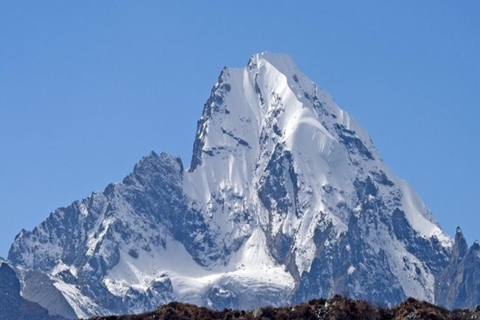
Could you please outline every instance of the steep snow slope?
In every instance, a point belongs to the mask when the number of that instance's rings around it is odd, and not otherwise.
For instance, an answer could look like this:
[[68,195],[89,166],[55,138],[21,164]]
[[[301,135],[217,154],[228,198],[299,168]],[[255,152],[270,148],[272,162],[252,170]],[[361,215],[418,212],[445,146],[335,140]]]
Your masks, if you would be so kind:
[[[368,135],[350,115],[338,108],[331,97],[302,74],[288,56],[269,53],[253,55],[246,68],[237,69],[225,68],[222,72],[199,122],[191,168],[185,177],[184,188],[195,207],[206,215],[210,228],[218,232],[217,240],[235,251],[235,245],[248,235],[252,225],[260,225],[267,235],[269,246],[279,263],[287,264],[290,272],[298,277],[309,271],[321,245],[314,237],[322,234],[328,242],[338,242],[342,234],[348,234],[352,218],[367,219],[361,227],[366,228],[363,240],[374,257],[381,251],[386,255],[386,267],[392,272],[404,294],[433,300],[433,275],[428,265],[407,248],[406,240],[393,236],[393,219],[397,216],[411,233],[411,240],[430,242],[434,238],[437,253],[431,252],[436,263],[445,263],[445,255],[451,247],[451,240],[441,230],[431,214],[408,184],[391,174],[380,158]],[[353,264],[347,267],[351,274],[359,268]],[[416,264],[421,273],[408,268],[412,264]],[[368,214],[383,221],[374,222]],[[243,215],[240,229],[237,221]]]
[[253,308],[260,305],[278,305],[340,293],[375,301],[394,303],[411,296],[430,301],[435,300],[435,278],[448,266],[453,244],[409,185],[392,174],[384,164],[366,131],[347,113],[339,108],[330,96],[301,73],[287,55],[267,53],[253,55],[245,68],[223,68],[199,119],[190,169],[184,170],[180,159],[163,154],[144,157],[124,180],[56,212],[31,232],[23,231],[18,235],[9,253],[9,259],[24,270],[35,270],[48,276],[80,317],[96,314],[129,313],[152,309],[161,303],[178,300],[220,308]]

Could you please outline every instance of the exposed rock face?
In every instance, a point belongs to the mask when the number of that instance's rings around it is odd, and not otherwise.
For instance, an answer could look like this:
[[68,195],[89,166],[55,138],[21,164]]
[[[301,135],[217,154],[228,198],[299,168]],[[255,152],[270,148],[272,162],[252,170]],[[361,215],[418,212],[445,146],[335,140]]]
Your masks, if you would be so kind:
[[0,319],[5,320],[50,320],[61,319],[58,317],[50,316],[47,310],[42,308],[38,304],[25,300],[20,294],[20,283],[13,269],[6,263],[0,259]]
[[[35,287],[35,280],[40,281],[42,273],[49,275],[53,279],[53,284],[63,295],[78,316],[94,314],[138,312],[154,308],[161,303],[171,301],[171,284],[167,276],[156,275],[156,279],[146,284],[145,290],[139,290],[134,287],[125,288],[120,285],[117,290],[125,290],[120,293],[109,291],[109,283],[104,281],[107,273],[114,267],[118,265],[123,255],[134,261],[146,255],[153,260],[154,250],[165,246],[167,234],[184,234],[188,229],[179,229],[183,225],[177,221],[189,217],[182,196],[182,176],[183,168],[179,159],[162,154],[158,155],[153,153],[136,164],[133,172],[120,183],[109,185],[103,193],[93,193],[89,198],[73,203],[70,207],[57,209],[47,220],[31,232],[22,231],[12,248],[9,255],[10,259],[27,270],[36,270],[39,276],[31,279],[28,272],[25,276],[28,287]],[[72,316],[63,312],[62,316]],[[194,223],[193,219],[187,223]]]
[[469,248],[459,227],[457,229],[455,241],[449,265],[438,278],[437,289],[436,303],[451,309],[460,308],[467,306],[474,306],[480,304],[480,246],[477,241]]
[[[185,171],[181,159],[164,154],[151,154],[141,160],[124,180],[67,207],[58,209],[32,231],[21,231],[11,248],[8,258],[21,270],[26,294],[33,297],[27,288],[36,288],[35,279],[49,278],[53,294],[60,292],[78,317],[85,317],[97,314],[134,313],[153,309],[159,304],[177,300],[219,309],[228,308],[250,309],[266,305],[278,306],[341,293],[375,302],[394,304],[410,296],[433,302],[437,299],[462,300],[455,290],[447,294],[438,280],[463,268],[467,293],[473,292],[478,264],[474,248],[465,253],[465,244],[454,243],[441,229],[432,215],[408,184],[391,173],[382,160],[365,130],[348,114],[337,106],[332,98],[300,72],[288,56],[269,53],[253,55],[246,68],[223,68],[199,119],[190,168]],[[478,303],[478,296],[471,294],[466,302],[470,305]],[[62,316],[71,316],[71,310],[62,307]],[[36,301],[47,307],[51,303],[37,297]]]

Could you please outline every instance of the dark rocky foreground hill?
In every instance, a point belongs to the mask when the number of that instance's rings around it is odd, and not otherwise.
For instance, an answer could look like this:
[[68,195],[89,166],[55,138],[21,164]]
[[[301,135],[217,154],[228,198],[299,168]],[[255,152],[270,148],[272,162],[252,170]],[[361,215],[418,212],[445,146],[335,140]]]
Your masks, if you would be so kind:
[[380,306],[374,306],[362,300],[353,300],[338,296],[333,297],[335,298],[314,300],[291,307],[276,308],[270,307],[260,308],[253,311],[243,311],[227,309],[217,311],[184,303],[172,302],[159,308],[153,312],[134,315],[95,317],[90,320],[175,320],[240,319],[280,319],[284,320],[291,319],[305,319],[346,320],[355,319],[410,320],[423,319],[440,320],[444,319],[453,320],[469,320],[480,319],[480,306],[473,309],[457,310],[450,311],[444,308],[438,307],[429,303],[411,298],[392,308],[388,308]]

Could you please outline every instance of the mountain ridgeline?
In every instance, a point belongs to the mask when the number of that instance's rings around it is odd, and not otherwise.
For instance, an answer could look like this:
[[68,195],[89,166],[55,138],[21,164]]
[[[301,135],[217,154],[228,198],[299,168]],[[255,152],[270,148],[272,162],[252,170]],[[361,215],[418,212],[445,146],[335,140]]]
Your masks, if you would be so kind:
[[[21,231],[12,245],[8,258],[19,274],[23,297],[40,305],[52,314],[70,318],[114,314],[129,314],[154,310],[158,305],[178,301],[219,309],[252,309],[263,306],[282,306],[340,294],[377,303],[395,304],[412,297],[451,308],[470,307],[480,303],[480,247],[477,242],[469,248],[459,228],[454,240],[446,234],[412,188],[387,168],[367,133],[349,114],[338,107],[331,96],[302,74],[288,56],[266,52],[253,55],[245,68],[223,68],[198,121],[190,168],[185,168],[180,158],[153,152],[140,160],[128,176],[85,199],[56,210],[42,223],[31,231]],[[38,295],[39,283],[49,289]]]

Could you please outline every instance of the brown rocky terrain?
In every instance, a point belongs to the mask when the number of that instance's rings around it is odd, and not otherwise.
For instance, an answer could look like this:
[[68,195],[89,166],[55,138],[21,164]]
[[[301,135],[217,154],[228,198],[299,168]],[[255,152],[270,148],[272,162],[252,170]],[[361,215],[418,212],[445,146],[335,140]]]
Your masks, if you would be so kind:
[[249,311],[225,309],[221,312],[189,304],[174,302],[162,306],[153,312],[136,315],[98,317],[90,318],[92,320],[197,320],[217,319],[221,320],[228,319],[232,320],[239,319],[252,320],[283,319],[281,320],[301,319],[348,320],[352,319],[385,320],[414,320],[418,319],[441,320],[480,320],[480,305],[473,309],[457,310],[450,311],[423,301],[410,298],[392,308],[372,305],[364,301],[348,299],[340,296],[336,296],[331,299],[322,299],[314,300],[294,306],[279,308],[267,307]]

